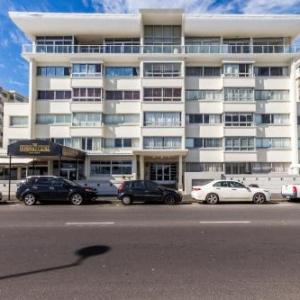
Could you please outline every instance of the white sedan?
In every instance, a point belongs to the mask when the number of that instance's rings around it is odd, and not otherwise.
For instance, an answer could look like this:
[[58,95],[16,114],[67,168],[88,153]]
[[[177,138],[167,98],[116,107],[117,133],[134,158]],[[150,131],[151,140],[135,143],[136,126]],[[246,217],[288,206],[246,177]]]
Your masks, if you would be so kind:
[[192,198],[196,200],[205,202],[209,204],[216,204],[221,201],[251,201],[256,204],[261,204],[271,200],[271,195],[270,191],[260,188],[251,187],[247,187],[239,182],[235,181],[227,180],[216,180],[202,186],[193,186],[191,194]]

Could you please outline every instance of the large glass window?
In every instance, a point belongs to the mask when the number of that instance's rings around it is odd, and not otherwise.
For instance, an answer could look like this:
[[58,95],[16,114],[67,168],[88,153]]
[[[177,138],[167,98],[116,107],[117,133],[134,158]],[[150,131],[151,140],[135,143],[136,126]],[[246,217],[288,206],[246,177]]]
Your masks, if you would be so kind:
[[72,69],[72,77],[100,77],[101,75],[101,64],[73,64]]
[[223,170],[223,164],[221,163],[205,163],[193,162],[189,162],[187,163],[186,164],[186,172],[222,172]]
[[288,125],[289,123],[289,114],[256,114],[255,116],[255,120],[256,124],[267,124],[284,125]]
[[260,67],[255,67],[255,75],[258,76],[263,76],[267,77],[272,76],[287,76],[289,75],[289,71],[288,67],[282,67],[278,66],[274,67],[266,66],[258,66]]
[[187,118],[188,123],[193,124],[218,124],[222,123],[222,115],[220,114],[189,114],[188,113]]
[[38,66],[37,69],[37,76],[54,77],[58,77],[69,76],[70,74],[70,69],[69,67],[59,66]]
[[72,53],[73,51],[73,37],[71,36],[40,36],[36,37],[36,52],[49,53]]
[[123,67],[111,66],[107,66],[109,67],[105,67],[105,75],[109,77],[132,77],[139,76],[139,67]]
[[224,100],[227,101],[253,101],[254,99],[254,89],[248,88],[224,88]]
[[227,77],[251,77],[253,74],[252,69],[253,71],[253,68],[251,64],[224,64],[224,75]]
[[106,148],[129,148],[133,147],[133,142],[131,138],[114,138],[116,139],[110,138],[105,138],[104,140],[103,147]]
[[106,95],[105,99],[108,100],[139,100],[140,98],[140,93],[139,91],[129,90],[115,90],[109,91],[111,90],[106,90]]
[[97,137],[72,137],[71,142],[73,144],[71,144],[73,148],[80,149],[86,151],[100,151],[101,149],[101,138]]
[[102,89],[100,88],[73,88],[73,95],[72,97],[73,101],[101,101],[102,99]]
[[71,91],[67,90],[38,90],[37,93],[37,100],[62,100],[71,99],[72,93]]
[[186,37],[185,40],[185,47],[186,53],[219,53],[220,49],[220,38],[218,37]]
[[218,148],[222,147],[222,139],[220,138],[187,138],[186,141],[186,147],[189,148]]
[[144,63],[144,77],[177,77],[181,76],[181,63]]
[[253,137],[225,137],[225,151],[253,151],[255,147],[254,140],[255,142],[255,138]]
[[71,115],[69,114],[37,114],[36,117],[36,124],[70,124],[71,122]]
[[136,38],[111,38],[109,39],[105,39],[105,45],[104,52],[107,53],[139,53],[140,46],[140,39]]
[[289,149],[291,145],[290,138],[256,138],[256,147],[259,148],[264,148],[281,149]]
[[180,137],[144,137],[144,149],[180,149],[181,147],[181,142],[182,138]]
[[144,112],[144,126],[163,127],[177,127],[181,126],[181,113],[179,112]]
[[28,117],[26,116],[10,116],[10,126],[13,127],[27,127],[28,125]]
[[219,77],[221,74],[221,68],[216,66],[199,66],[197,67],[186,67],[186,72],[185,70],[186,76],[209,77]]
[[256,53],[279,53],[284,52],[285,47],[284,46],[284,38],[254,38],[253,41],[253,52]]
[[96,161],[92,160],[91,162],[90,169],[90,174],[91,176],[104,175],[127,175],[132,173],[132,161]]
[[181,88],[144,88],[144,101],[181,101]]
[[101,118],[101,113],[87,112],[80,112],[76,113],[73,113],[73,117],[72,124],[74,126],[101,126],[102,123]]
[[250,51],[250,39],[248,38],[232,38],[228,39],[224,39],[223,42],[223,47],[222,52],[229,53],[249,53]]
[[253,126],[253,114],[251,113],[225,113],[224,117],[225,121],[225,126],[238,126],[242,127],[249,126]]
[[186,94],[185,96],[187,101],[202,101],[200,100],[207,101],[218,101],[222,100],[222,91],[220,90],[186,90]]
[[104,116],[104,124],[109,125],[114,125],[119,124],[117,125],[126,124],[135,124],[139,123],[140,117],[139,119],[139,114],[107,114],[105,115]]
[[255,93],[255,100],[261,101],[260,100],[279,101],[288,101],[289,99],[289,90],[256,90]]

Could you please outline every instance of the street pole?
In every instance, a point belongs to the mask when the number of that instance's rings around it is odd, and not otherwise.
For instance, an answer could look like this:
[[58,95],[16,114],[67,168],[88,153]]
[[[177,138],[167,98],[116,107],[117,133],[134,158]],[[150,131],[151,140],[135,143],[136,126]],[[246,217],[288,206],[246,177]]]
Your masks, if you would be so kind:
[[11,192],[11,154],[9,157],[9,176],[8,191],[8,201],[12,200],[11,199],[11,194],[10,196]]

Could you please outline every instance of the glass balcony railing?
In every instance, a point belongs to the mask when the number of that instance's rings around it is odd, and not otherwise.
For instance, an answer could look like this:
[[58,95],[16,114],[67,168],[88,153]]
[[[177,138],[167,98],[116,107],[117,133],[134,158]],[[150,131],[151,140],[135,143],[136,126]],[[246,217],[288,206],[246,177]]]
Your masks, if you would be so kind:
[[184,45],[186,46],[178,45],[105,45],[50,45],[26,44],[23,47],[23,53],[77,53],[89,53],[112,54],[118,54],[122,53],[127,54],[152,53],[167,53],[178,54],[182,53],[201,54],[266,54],[289,53],[300,53],[300,46],[280,45],[216,45]]

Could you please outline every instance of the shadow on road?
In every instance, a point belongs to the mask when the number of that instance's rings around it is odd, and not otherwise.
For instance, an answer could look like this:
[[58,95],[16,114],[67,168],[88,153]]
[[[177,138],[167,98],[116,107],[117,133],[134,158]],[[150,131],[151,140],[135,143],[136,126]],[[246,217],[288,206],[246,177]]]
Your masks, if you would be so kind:
[[107,246],[101,245],[94,245],[96,246],[91,246],[79,249],[80,250],[75,251],[75,255],[77,255],[78,259],[74,262],[70,264],[68,264],[52,267],[35,270],[19,273],[2,276],[0,276],[0,280],[15,278],[32,275],[42,273],[54,271],[71,268],[76,267],[80,265],[87,259],[90,257],[100,255],[110,251],[111,248]]

